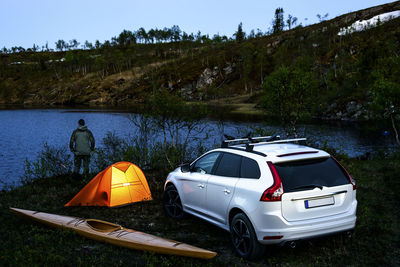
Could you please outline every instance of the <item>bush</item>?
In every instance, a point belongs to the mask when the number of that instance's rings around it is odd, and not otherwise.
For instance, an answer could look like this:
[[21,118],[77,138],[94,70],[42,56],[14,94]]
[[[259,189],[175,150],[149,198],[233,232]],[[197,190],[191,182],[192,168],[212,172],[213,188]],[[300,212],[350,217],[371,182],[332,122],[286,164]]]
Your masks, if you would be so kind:
[[281,121],[286,131],[288,137],[292,132],[294,136],[297,136],[297,121],[311,111],[311,107],[315,104],[316,96],[317,81],[313,72],[309,71],[308,68],[301,66],[301,62],[295,67],[280,67],[268,76],[267,77],[263,86],[264,91],[263,102],[263,107],[272,114],[276,114]]
[[27,159],[25,159],[24,166],[24,174],[20,177],[20,181],[22,184],[26,184],[30,182],[34,179],[41,178],[46,178],[63,175],[70,172],[72,168],[71,156],[68,151],[67,147],[57,147],[51,146],[45,143],[42,151],[38,155],[38,160],[31,162]]
[[94,162],[95,168],[98,172],[103,170],[114,163],[124,160],[124,154],[127,145],[125,141],[119,137],[115,135],[115,132],[107,132],[106,137],[103,138],[103,147],[96,149],[95,157]]

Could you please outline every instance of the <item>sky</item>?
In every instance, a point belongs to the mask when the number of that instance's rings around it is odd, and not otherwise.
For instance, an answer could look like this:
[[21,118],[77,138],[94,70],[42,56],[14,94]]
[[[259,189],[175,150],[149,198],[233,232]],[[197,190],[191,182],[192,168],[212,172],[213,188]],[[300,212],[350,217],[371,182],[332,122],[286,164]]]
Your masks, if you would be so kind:
[[67,41],[75,39],[82,44],[87,40],[93,43],[97,40],[102,42],[120,34],[124,29],[134,31],[142,27],[146,29],[170,27],[177,24],[180,29],[188,33],[196,33],[200,30],[202,34],[207,34],[211,37],[215,34],[225,35],[231,37],[237,29],[239,23],[243,22],[243,30],[247,33],[258,28],[264,32],[268,30],[271,26],[275,9],[281,6],[284,10],[285,18],[289,14],[298,18],[298,24],[307,25],[318,22],[317,14],[324,15],[328,13],[328,19],[350,12],[386,3],[393,2],[382,0],[305,0],[301,1],[297,0],[198,0],[194,1],[188,0],[73,0],[66,1],[45,0],[0,0],[0,48],[5,47],[21,46],[25,48],[31,47],[35,44],[41,46],[48,42],[49,48],[55,48],[54,43],[60,39]]

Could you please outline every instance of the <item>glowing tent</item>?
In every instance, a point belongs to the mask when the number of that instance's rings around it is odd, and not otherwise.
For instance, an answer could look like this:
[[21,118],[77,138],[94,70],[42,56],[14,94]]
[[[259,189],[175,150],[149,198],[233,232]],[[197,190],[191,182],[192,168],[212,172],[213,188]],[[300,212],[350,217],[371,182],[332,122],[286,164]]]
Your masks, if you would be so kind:
[[96,175],[72,200],[68,202],[65,206],[106,206],[113,207],[146,200],[152,200],[151,193],[145,176],[139,167],[129,162],[118,162],[108,167],[103,171]]

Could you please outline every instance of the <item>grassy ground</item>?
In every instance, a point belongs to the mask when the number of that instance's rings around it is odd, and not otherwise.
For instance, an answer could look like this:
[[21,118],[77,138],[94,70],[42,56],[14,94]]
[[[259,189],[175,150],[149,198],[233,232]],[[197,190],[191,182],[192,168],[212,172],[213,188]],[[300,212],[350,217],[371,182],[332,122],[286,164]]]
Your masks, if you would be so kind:
[[226,110],[228,109],[233,113],[245,115],[256,115],[261,116],[266,115],[266,111],[262,109],[257,107],[257,101],[254,100],[254,98],[260,97],[260,94],[256,95],[247,94],[241,95],[213,100],[205,101],[193,102],[197,104],[213,106],[218,106]]
[[[2,224],[0,231],[0,265],[7,266],[47,265],[90,266],[128,266],[145,265],[149,266],[216,265],[255,266],[263,265],[282,266],[341,266],[345,265],[362,266],[374,265],[383,266],[400,266],[400,234],[399,219],[400,165],[399,160],[372,160],[368,161],[348,160],[343,162],[353,176],[357,178],[358,215],[356,228],[352,236],[337,235],[303,242],[294,249],[288,247],[268,246],[263,258],[256,262],[247,262],[234,254],[228,233],[195,217],[187,216],[184,220],[176,221],[165,216],[160,202],[165,174],[146,173],[155,200],[118,208],[84,207],[65,208],[64,204],[72,198],[90,179],[74,180],[68,176],[38,180],[13,190],[0,192],[0,213]],[[122,248],[84,238],[73,232],[52,228],[18,218],[8,210],[9,206],[80,217],[100,219],[120,224],[125,227],[176,240],[215,251],[219,254],[213,259],[208,261],[174,256],[161,255]]]

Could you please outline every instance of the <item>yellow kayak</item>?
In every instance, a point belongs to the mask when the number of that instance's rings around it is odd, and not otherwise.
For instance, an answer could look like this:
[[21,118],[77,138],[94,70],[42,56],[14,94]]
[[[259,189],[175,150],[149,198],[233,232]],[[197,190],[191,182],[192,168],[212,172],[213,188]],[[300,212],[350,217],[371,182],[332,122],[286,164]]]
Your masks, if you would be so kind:
[[128,229],[116,224],[94,219],[83,219],[75,217],[65,216],[35,211],[19,209],[10,207],[11,211],[20,216],[25,217],[52,226],[69,229],[73,230],[84,236],[98,241],[107,242],[112,244],[137,250],[153,251],[157,253],[177,255],[191,257],[206,259],[210,259],[216,256],[216,253],[208,250],[203,249],[176,241],[162,238],[141,232]]

